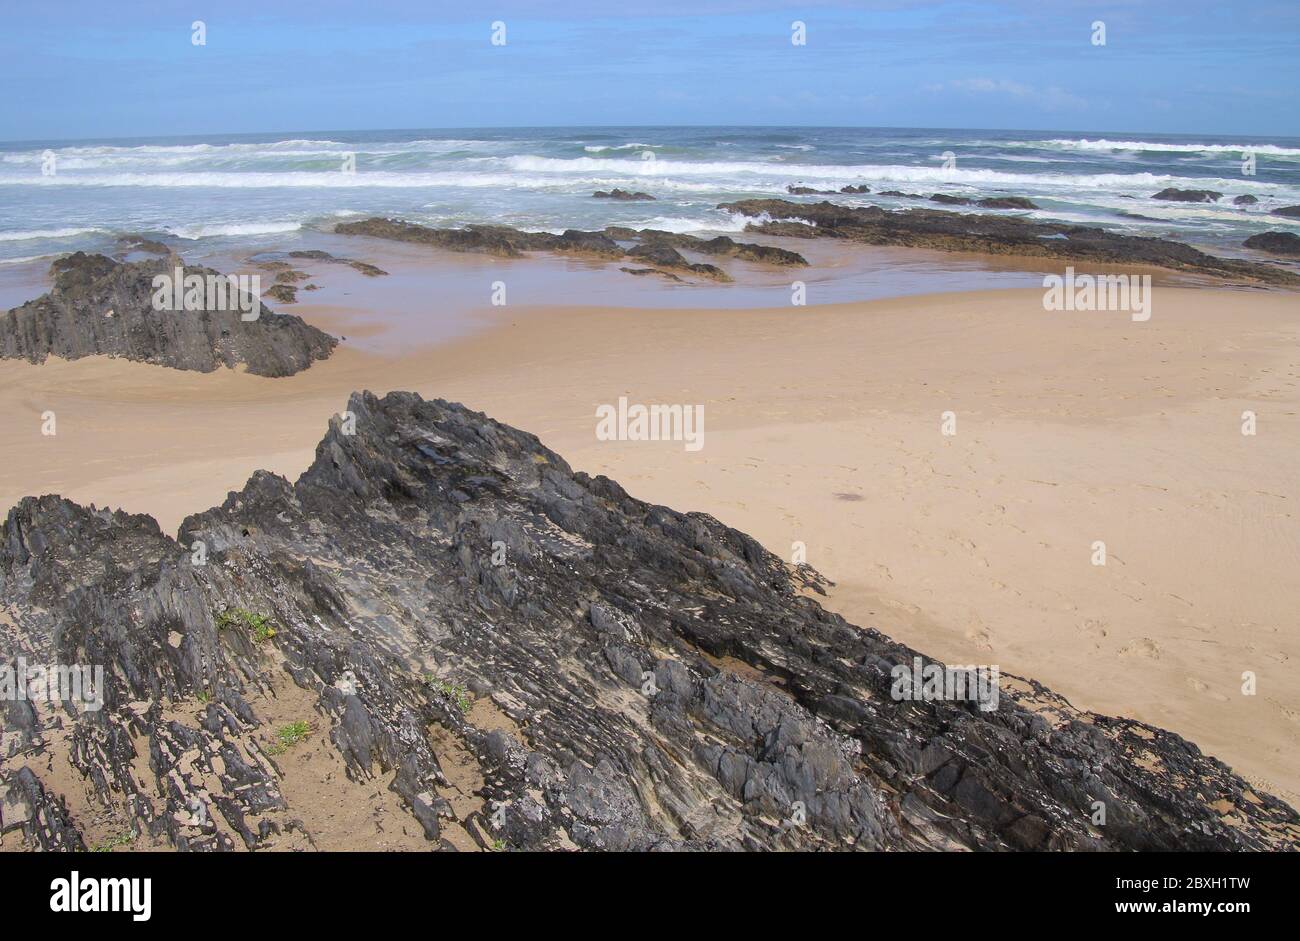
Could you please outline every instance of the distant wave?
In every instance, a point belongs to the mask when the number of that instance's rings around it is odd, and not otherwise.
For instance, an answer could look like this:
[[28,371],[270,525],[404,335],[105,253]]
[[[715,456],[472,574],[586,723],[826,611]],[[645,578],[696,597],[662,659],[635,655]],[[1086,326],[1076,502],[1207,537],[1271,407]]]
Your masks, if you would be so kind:
[[751,162],[687,162],[663,159],[638,161],[591,158],[558,158],[522,155],[485,160],[497,162],[512,170],[539,173],[604,173],[640,178],[665,178],[673,176],[710,177],[744,183],[746,177],[778,177],[785,180],[827,184],[860,181],[945,183],[1029,188],[1050,187],[1132,190],[1171,187],[1204,188],[1208,186],[1227,191],[1245,186],[1253,190],[1283,190],[1286,186],[1238,179],[1186,178],[1167,174],[1141,173],[1065,174],[1061,173],[1023,174],[992,170],[888,165],[792,165]]
[[295,222],[271,222],[265,223],[230,224],[210,224],[175,227],[170,229],[171,234],[183,239],[192,240],[212,237],[261,235],[286,233],[301,230],[302,224]]
[[83,227],[81,228],[68,228],[5,232],[0,232],[0,242],[20,241],[42,239],[50,239],[69,238],[81,235],[101,233],[106,230],[93,227]]
[[1186,153],[1230,153],[1239,154],[1249,151],[1259,154],[1300,157],[1300,148],[1290,148],[1264,144],[1178,144],[1137,141],[1051,139],[1046,141],[1026,142],[1031,146],[1038,145],[1090,151],[1111,151],[1115,150]]
[[382,188],[397,189],[453,187],[579,191],[583,186],[623,182],[644,185],[649,181],[668,189],[722,193],[728,191],[780,192],[786,184],[798,182],[825,189],[849,183],[922,184],[963,186],[978,189],[991,186],[1023,192],[1092,189],[1148,195],[1164,187],[1210,188],[1229,193],[1248,191],[1261,195],[1291,191],[1291,186],[1230,178],[1192,178],[1159,173],[1029,174],[983,169],[944,169],[940,167],[844,165],[793,165],[753,162],[691,162],[664,159],[650,160],[523,156],[472,158],[483,169],[410,172],[378,171],[314,171],[62,173],[48,177],[35,174],[0,174],[0,186],[208,188]]
[[15,265],[44,260],[50,258],[58,257],[60,253],[46,253],[46,254],[27,256],[21,256],[9,258],[0,258],[0,265]]
[[590,145],[584,146],[584,150],[591,153],[597,153],[609,151],[634,150],[652,150],[663,145],[633,142],[635,143],[630,143],[611,145]]

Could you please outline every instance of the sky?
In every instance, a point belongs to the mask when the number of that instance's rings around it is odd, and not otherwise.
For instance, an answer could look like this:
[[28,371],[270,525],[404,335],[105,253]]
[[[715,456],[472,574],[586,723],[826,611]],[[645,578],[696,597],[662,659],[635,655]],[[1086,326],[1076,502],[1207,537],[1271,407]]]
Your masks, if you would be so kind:
[[[4,2],[0,14],[0,140],[64,140],[318,130],[684,124],[978,128],[1206,134],[1265,137],[1300,136],[1300,4],[1294,0],[983,0],[979,2],[772,2],[768,0],[541,0],[411,0],[309,0],[121,0]],[[206,44],[194,44],[195,20],[203,22]],[[492,43],[494,23],[504,24],[504,45]],[[792,43],[796,21],[804,24],[805,44]],[[1097,21],[1105,24],[1105,45],[1094,44]]]

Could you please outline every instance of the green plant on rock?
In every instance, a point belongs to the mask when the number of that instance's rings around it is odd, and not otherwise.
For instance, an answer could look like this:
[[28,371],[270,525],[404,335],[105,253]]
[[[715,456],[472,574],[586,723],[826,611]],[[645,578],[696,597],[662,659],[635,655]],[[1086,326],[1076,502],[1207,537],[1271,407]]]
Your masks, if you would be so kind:
[[114,848],[120,846],[128,845],[133,841],[133,836],[130,831],[124,831],[108,837],[92,847],[92,852],[109,852]]
[[425,677],[426,683],[431,690],[457,707],[462,714],[468,714],[472,704],[472,699],[468,691],[463,685],[439,679],[430,675]]
[[244,608],[235,607],[216,612],[215,617],[216,625],[219,630],[224,630],[233,626],[243,626],[247,628],[255,641],[264,642],[275,636],[277,632],[272,621],[268,616],[255,613]]
[[283,726],[276,730],[276,743],[267,750],[272,754],[277,755],[282,754],[290,748],[306,739],[311,733],[312,729],[309,722],[300,720]]

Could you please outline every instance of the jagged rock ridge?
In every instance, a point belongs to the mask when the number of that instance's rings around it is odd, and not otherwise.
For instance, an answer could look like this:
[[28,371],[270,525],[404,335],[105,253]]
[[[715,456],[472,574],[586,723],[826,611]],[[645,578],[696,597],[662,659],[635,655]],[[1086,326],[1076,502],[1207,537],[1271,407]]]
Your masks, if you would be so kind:
[[[55,261],[50,270],[55,282],[50,292],[0,316],[0,359],[21,359],[40,364],[51,355],[71,360],[94,355],[106,355],[204,373],[241,364],[252,374],[271,377],[292,375],[331,355],[338,341],[295,316],[273,312],[253,296],[245,298],[246,312],[230,301],[225,309],[165,310],[155,309],[153,279],[159,275],[173,276],[179,266],[186,276],[222,277],[219,272],[200,266],[185,266],[177,256],[122,264],[105,256],[78,253]],[[251,317],[254,303],[258,304],[256,319],[243,320],[245,312]]]
[[[638,849],[1258,849],[1296,846],[1297,814],[1174,734],[1131,721],[1081,713],[1037,684],[1017,681],[988,713],[972,703],[894,701],[890,671],[916,654],[873,630],[854,627],[805,596],[822,584],[808,567],[791,569],[749,537],[699,513],[682,513],[636,500],[610,479],[577,473],[536,438],[457,405],[400,393],[354,394],[296,483],[261,471],[221,506],[186,519],[175,542],[147,517],[84,508],[54,496],[24,499],[0,530],[0,656],[107,664],[106,707],[94,713],[55,704],[11,704],[0,771],[0,828],[45,848],[77,847],[88,810],[73,814],[49,770],[63,760],[137,835],[196,850],[285,848],[313,838],[312,808],[289,802],[290,776],[273,746],[268,690],[300,689],[346,769],[332,784],[388,785],[434,847]],[[459,765],[473,765],[471,793],[455,782]]]

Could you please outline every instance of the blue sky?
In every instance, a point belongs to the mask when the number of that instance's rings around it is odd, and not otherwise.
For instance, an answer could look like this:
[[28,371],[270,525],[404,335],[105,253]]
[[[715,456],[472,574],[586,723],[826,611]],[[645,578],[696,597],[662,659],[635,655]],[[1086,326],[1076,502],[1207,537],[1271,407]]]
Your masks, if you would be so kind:
[[[589,0],[440,2],[220,0],[132,0],[128,3],[45,0],[0,11],[0,140],[36,140],[310,130],[498,126],[708,124],[956,127],[1273,136],[1300,136],[1300,3],[1290,0],[1084,2],[1080,0],[988,0],[984,2],[769,2],[765,0],[657,0],[644,4]],[[492,21],[506,23],[506,46],[490,43]],[[806,23],[807,45],[791,44],[791,23]],[[191,44],[191,22],[206,24],[206,46]],[[1091,23],[1106,23],[1106,46],[1091,44]]]

